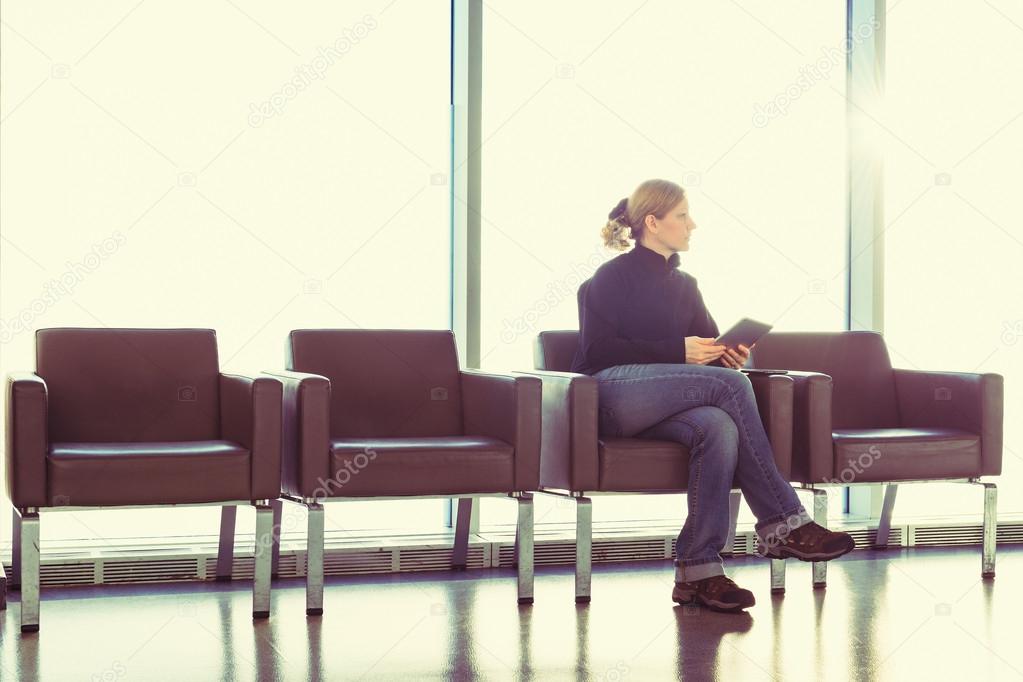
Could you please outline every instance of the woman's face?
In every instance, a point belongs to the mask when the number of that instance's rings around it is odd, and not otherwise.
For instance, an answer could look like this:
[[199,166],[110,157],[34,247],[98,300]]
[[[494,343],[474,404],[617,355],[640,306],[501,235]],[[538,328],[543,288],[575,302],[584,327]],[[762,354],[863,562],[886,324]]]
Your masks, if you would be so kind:
[[691,233],[697,226],[690,216],[689,211],[688,199],[685,198],[665,215],[663,219],[658,219],[652,215],[654,230],[648,225],[647,234],[661,243],[664,247],[673,251],[688,251]]

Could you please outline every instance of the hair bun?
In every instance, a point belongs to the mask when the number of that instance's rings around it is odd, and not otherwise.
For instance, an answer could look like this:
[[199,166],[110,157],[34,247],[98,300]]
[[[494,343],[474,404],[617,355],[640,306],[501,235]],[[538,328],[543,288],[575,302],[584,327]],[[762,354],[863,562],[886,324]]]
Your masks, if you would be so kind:
[[608,219],[616,221],[624,225],[628,225],[627,212],[627,207],[628,197],[621,199],[608,215]]

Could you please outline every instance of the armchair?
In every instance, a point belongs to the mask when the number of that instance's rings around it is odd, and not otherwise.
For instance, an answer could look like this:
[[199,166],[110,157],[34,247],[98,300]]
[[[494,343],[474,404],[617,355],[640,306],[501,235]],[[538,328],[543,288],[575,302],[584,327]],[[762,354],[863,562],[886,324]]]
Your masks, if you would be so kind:
[[41,513],[115,507],[198,505],[254,505],[257,515],[253,616],[269,617],[271,508],[268,501],[280,494],[281,386],[276,380],[219,373],[215,331],[206,329],[109,329],[57,328],[39,330],[36,335],[36,372],[12,372],[6,381],[6,490],[14,507],[12,587],[21,587],[21,631],[37,631],[39,626],[39,530]]
[[[532,492],[539,482],[540,380],[529,377],[518,377],[459,368],[454,336],[450,330],[292,330],[287,343],[287,370],[266,372],[284,384],[285,438],[282,478],[283,498],[308,508],[307,615],[323,613],[324,502],[330,500],[459,497],[466,501],[483,496],[511,497],[519,503],[516,542],[519,604],[533,602],[533,523]],[[464,562],[467,528],[460,513],[453,563]]]

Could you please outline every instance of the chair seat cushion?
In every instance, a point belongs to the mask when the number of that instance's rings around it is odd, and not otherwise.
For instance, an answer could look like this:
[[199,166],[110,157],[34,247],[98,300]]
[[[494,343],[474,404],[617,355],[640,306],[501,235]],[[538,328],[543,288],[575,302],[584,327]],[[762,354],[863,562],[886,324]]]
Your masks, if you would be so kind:
[[174,442],[118,442],[96,443],[63,442],[52,444],[47,458],[48,498],[52,506],[90,506],[192,503],[250,499],[250,452],[232,441],[218,440]]
[[514,447],[499,439],[481,436],[434,436],[429,437],[373,438],[331,439],[331,480],[322,482],[317,497],[441,495],[467,493],[514,492]]
[[938,427],[845,429],[833,431],[835,471],[835,478],[839,483],[962,478],[980,475],[981,451],[979,435],[958,429]]
[[[677,442],[651,439],[631,438],[602,438],[598,439],[599,477],[599,491],[643,491],[654,492],[661,491],[684,492],[688,486],[689,470],[689,448]],[[733,488],[738,485],[733,481]]]

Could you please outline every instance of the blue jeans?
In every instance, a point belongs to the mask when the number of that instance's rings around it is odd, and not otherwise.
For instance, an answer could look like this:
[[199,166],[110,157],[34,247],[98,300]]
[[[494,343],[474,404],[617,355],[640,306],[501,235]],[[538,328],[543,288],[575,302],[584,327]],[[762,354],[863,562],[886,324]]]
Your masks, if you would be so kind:
[[689,448],[688,514],[677,540],[676,581],[693,581],[724,573],[721,553],[729,533],[729,496],[734,478],[758,521],[755,526],[758,536],[766,542],[812,520],[789,483],[778,472],[771,447],[761,420],[749,377],[735,369],[693,364],[656,364],[617,365],[593,374],[598,381],[599,434],[609,437],[632,437],[677,441]]

